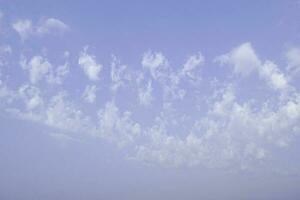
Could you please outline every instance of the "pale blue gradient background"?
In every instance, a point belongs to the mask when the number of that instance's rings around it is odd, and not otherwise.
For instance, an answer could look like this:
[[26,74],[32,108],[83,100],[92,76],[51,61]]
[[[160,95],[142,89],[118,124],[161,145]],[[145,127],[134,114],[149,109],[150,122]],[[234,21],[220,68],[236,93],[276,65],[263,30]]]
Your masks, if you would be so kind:
[[[289,46],[300,46],[300,2],[289,0],[267,1],[218,1],[214,0],[200,1],[85,1],[61,1],[57,0],[33,1],[0,1],[0,10],[5,14],[5,19],[1,21],[1,29],[0,44],[8,43],[12,46],[13,52],[10,58],[12,65],[2,70],[3,74],[15,74],[7,77],[8,84],[15,86],[27,81],[27,74],[19,72],[19,53],[25,52],[31,55],[41,52],[43,48],[47,48],[47,57],[54,63],[63,63],[61,52],[68,50],[70,54],[70,64],[73,82],[66,82],[63,88],[73,90],[80,100],[80,93],[88,83],[77,63],[77,57],[83,46],[89,45],[91,51],[104,66],[103,71],[108,72],[112,54],[117,55],[121,61],[136,69],[140,68],[141,55],[149,49],[163,52],[175,68],[181,66],[188,56],[200,50],[209,62],[203,69],[203,76],[222,76],[227,71],[216,67],[211,60],[245,41],[250,41],[260,56],[273,60],[279,65],[284,63],[283,53]],[[287,150],[276,150],[273,164],[281,166],[296,166],[297,172],[286,174],[270,172],[266,169],[256,172],[226,172],[221,169],[189,168],[167,168],[156,166],[148,166],[134,160],[126,159],[128,153],[108,142],[89,137],[76,141],[59,141],[49,136],[50,127],[16,119],[1,112],[0,119],[0,199],[6,200],[37,199],[41,200],[118,199],[167,199],[248,200],[252,199],[295,200],[300,199],[299,152],[299,139]],[[31,38],[21,43],[17,33],[4,27],[19,18],[29,18],[36,22],[40,17],[55,17],[67,24],[71,29],[65,37],[49,37]],[[104,86],[100,86],[101,94],[98,95],[96,105],[83,105],[85,110],[92,115],[94,110],[102,106],[108,99]],[[119,100],[119,106],[128,107],[135,111],[139,111],[128,99],[125,101]],[[255,93],[249,85],[249,90],[245,91],[245,95]],[[299,89],[300,79],[294,81],[294,85]],[[150,116],[156,111],[148,110]],[[104,84],[109,84],[104,76]]]

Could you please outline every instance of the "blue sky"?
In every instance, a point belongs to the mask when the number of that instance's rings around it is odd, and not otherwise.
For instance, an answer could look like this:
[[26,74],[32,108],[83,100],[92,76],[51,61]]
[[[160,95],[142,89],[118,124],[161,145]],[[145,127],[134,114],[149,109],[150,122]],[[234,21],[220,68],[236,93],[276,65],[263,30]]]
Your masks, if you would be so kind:
[[299,198],[300,167],[299,158],[300,108],[300,2],[292,0],[283,1],[77,1],[1,1],[0,8],[0,199],[210,199],[295,199]]

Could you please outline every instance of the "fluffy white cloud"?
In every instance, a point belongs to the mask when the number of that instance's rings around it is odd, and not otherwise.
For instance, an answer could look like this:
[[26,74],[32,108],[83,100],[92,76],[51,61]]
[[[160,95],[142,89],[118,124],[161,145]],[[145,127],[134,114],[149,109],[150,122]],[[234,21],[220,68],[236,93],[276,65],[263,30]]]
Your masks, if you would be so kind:
[[112,58],[111,66],[111,70],[110,75],[112,83],[111,89],[114,91],[117,91],[119,87],[123,86],[124,85],[126,81],[130,81],[132,80],[132,76],[130,72],[129,73],[128,68],[126,65],[122,65],[120,62],[120,60],[118,60],[116,56],[113,55]]
[[221,56],[218,57],[214,60],[216,61],[223,65],[224,64],[234,65],[233,66],[235,74],[239,74],[244,76],[248,75],[254,70],[258,68],[261,64],[252,46],[249,42],[247,42],[235,48],[230,52]]
[[60,65],[56,68],[51,70],[49,76],[48,74],[48,79],[47,79],[50,84],[62,84],[63,81],[67,74],[69,74],[70,70],[69,63],[66,62],[65,64],[61,65]]
[[168,75],[168,78],[163,85],[163,92],[164,100],[167,101],[171,100],[171,101],[175,99],[183,99],[186,93],[185,89],[184,89],[180,87],[179,88],[179,84],[181,80],[181,77],[177,74],[173,73]]
[[187,76],[191,78],[195,78],[194,71],[200,66],[204,64],[205,60],[203,55],[199,52],[198,54],[190,56],[187,60],[185,64],[184,64],[182,69],[180,73],[180,75],[185,76]]
[[119,146],[123,146],[129,143],[134,142],[135,138],[139,136],[141,132],[141,128],[139,124],[135,122],[131,119],[131,112],[127,111],[120,113],[119,109],[116,106],[114,102],[110,102],[106,103],[105,108],[98,113],[99,121],[99,129],[100,133],[99,134],[103,137],[116,142]]
[[[179,85],[183,80],[187,80],[187,78],[194,83],[201,80],[198,70],[199,66],[203,65],[205,61],[204,56],[200,52],[196,54],[189,57],[181,70],[176,70],[170,67],[168,61],[162,53],[158,52],[153,52],[149,51],[143,54],[142,64],[143,68],[149,70],[151,77],[160,84],[163,92],[163,98],[164,104],[170,104],[174,100],[182,100],[186,94],[186,90]],[[148,94],[144,92],[139,94]]]
[[25,19],[20,19],[18,20],[12,24],[13,29],[19,34],[22,40],[26,40],[30,35],[34,33],[34,30],[31,20]]
[[89,117],[84,115],[82,111],[78,109],[71,103],[67,101],[66,100],[66,93],[61,92],[57,95],[51,98],[51,99],[46,110],[46,117],[44,120],[45,124],[46,124],[52,127],[58,128],[65,131],[72,132],[86,133],[93,134],[95,130],[93,126],[90,121]]
[[51,128],[58,129],[63,132],[68,133],[86,133],[92,135],[96,133],[96,128],[91,122],[89,117],[87,116],[71,102],[67,100],[67,92],[60,92],[56,95],[50,98],[46,98],[41,96],[39,89],[33,86],[28,85],[24,85],[14,94],[18,97],[14,99],[21,99],[26,106],[24,110],[21,106],[21,108],[13,107],[14,108],[7,107],[5,110],[10,113],[19,118],[26,120],[37,122],[45,125]]
[[20,64],[22,68],[29,71],[29,74],[30,82],[34,84],[38,82],[44,78],[49,73],[52,68],[52,65],[48,62],[49,61],[41,56],[37,55],[37,56],[32,57],[30,61],[28,63],[25,57],[23,55],[21,58]]
[[150,73],[153,79],[160,79],[158,78],[164,77],[168,67],[168,62],[167,60],[162,53],[158,52],[153,52],[149,51],[145,53],[144,54],[142,60],[142,66],[150,71]]
[[230,52],[221,56],[217,57],[218,58],[214,59],[222,64],[228,64],[233,66],[235,74],[247,75],[254,71],[258,73],[260,78],[264,80],[272,89],[279,90],[284,90],[289,88],[288,79],[281,71],[277,65],[268,60],[263,63],[258,57],[255,52],[250,43],[245,43],[235,48]]
[[94,103],[96,99],[97,94],[96,96],[97,87],[94,85],[90,85],[86,86],[86,87],[82,95],[82,97],[85,101],[89,103]]
[[35,84],[44,79],[49,83],[52,84],[62,84],[63,81],[66,76],[70,71],[68,62],[64,62],[66,63],[62,65],[60,65],[56,67],[51,64],[46,57],[43,57],[39,55],[34,56],[28,61],[26,57],[22,55],[19,63],[22,68],[23,69],[28,71],[29,73],[29,77],[31,84]]
[[288,82],[287,78],[279,69],[275,64],[269,61],[266,61],[259,69],[259,73],[260,75],[269,85],[271,87],[278,90],[283,90],[287,88],[288,86]]
[[95,56],[87,53],[87,51],[88,47],[85,47],[80,53],[78,61],[78,63],[82,68],[87,76],[90,80],[95,81],[99,80],[100,73],[102,69],[102,65],[97,63],[96,60]]
[[39,89],[36,87],[28,85],[24,85],[20,87],[18,91],[19,95],[24,101],[26,105],[27,110],[32,110],[43,105],[43,100],[41,97]]

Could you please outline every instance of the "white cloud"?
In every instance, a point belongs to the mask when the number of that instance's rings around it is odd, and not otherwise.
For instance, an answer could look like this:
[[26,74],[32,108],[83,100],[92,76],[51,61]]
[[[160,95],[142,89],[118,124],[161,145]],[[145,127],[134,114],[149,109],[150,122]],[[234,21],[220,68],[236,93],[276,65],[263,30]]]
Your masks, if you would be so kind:
[[139,124],[135,122],[131,119],[131,112],[127,111],[120,113],[119,109],[116,106],[114,102],[110,102],[106,103],[105,108],[98,113],[99,121],[100,132],[99,134],[103,137],[110,140],[115,141],[119,146],[123,146],[129,143],[134,142],[135,138],[139,136],[141,132],[141,128]]
[[271,88],[277,90],[282,91],[290,87],[288,83],[288,79],[281,71],[277,65],[268,60],[263,63],[258,58],[255,52],[250,43],[243,43],[243,44],[235,48],[230,52],[221,56],[217,57],[218,58],[214,59],[222,64],[228,64],[234,66],[234,73],[242,75],[247,75],[254,71],[258,73],[259,77],[265,81]]
[[21,58],[20,64],[22,68],[29,71],[29,74],[30,82],[34,84],[38,82],[44,78],[49,73],[52,68],[51,62],[50,64],[47,59],[46,59],[41,56],[37,55],[37,56],[32,57],[30,61],[28,63],[25,57],[23,55]]
[[205,60],[203,55],[199,52],[198,54],[190,56],[187,60],[182,69],[180,73],[180,75],[185,76],[187,76],[194,79],[195,78],[194,71],[200,66],[204,64]]
[[141,105],[146,105],[144,106],[150,105],[153,100],[152,92],[153,90],[152,86],[152,82],[150,81],[149,80],[145,88],[139,88],[138,94],[139,100]]
[[266,61],[259,69],[259,73],[260,75],[269,85],[271,87],[274,89],[283,90],[287,88],[288,86],[288,82],[287,78],[279,69],[275,64],[269,61]]
[[26,85],[21,86],[18,91],[18,92],[20,96],[24,101],[26,105],[27,110],[32,110],[43,105],[43,99],[41,98],[40,91],[37,87],[31,86],[26,84]]
[[65,32],[69,30],[69,28],[66,24],[59,20],[54,18],[45,18],[47,19],[42,19],[39,24],[35,25],[33,25],[32,21],[28,19],[19,19],[12,24],[13,29],[18,33],[23,41],[27,39],[31,36],[38,35],[42,36],[43,35],[49,34],[56,35],[61,35]]
[[119,88],[125,84],[125,81],[130,81],[132,78],[127,66],[120,63],[120,59],[119,61],[116,56],[113,55],[112,58],[111,66],[111,70],[110,75],[112,83],[111,89],[114,91],[117,91],[118,89]]
[[86,86],[86,87],[82,95],[82,97],[86,102],[90,103],[94,103],[96,99],[96,95],[97,87],[94,85],[90,85]]
[[36,27],[36,32],[41,35],[46,34],[50,34],[48,33],[55,34],[62,34],[67,31],[69,30],[69,28],[66,24],[59,20],[54,18],[49,18],[42,20],[39,25],[39,26]]
[[[276,64],[270,61],[260,61],[249,43],[245,43],[217,59],[220,63],[232,65],[237,75],[247,75],[256,71],[256,77],[250,77],[263,80],[268,86],[266,97],[260,97],[255,100],[247,99],[245,93],[238,93],[245,88],[234,80],[238,76],[230,76],[230,80],[217,79],[218,83],[212,88],[205,88],[203,94],[200,86],[196,87],[188,80],[198,78],[197,70],[204,64],[204,57],[199,53],[189,57],[183,67],[176,70],[168,66],[168,62],[162,54],[149,52],[145,54],[142,62],[144,69],[149,70],[150,74],[144,73],[145,71],[131,71],[129,66],[121,64],[114,56],[111,65],[111,71],[103,70],[108,79],[101,79],[102,83],[110,79],[112,84],[103,84],[104,89],[115,90],[126,84],[130,84],[135,91],[116,95],[107,92],[105,98],[114,99],[106,103],[99,112],[96,120],[85,114],[83,109],[79,109],[82,102],[78,102],[76,97],[69,101],[67,93],[56,90],[62,86],[51,87],[51,91],[44,92],[43,84],[35,84],[44,79],[51,83],[60,83],[69,71],[69,63],[55,68],[47,59],[41,56],[34,56],[28,61],[23,56],[20,65],[29,72],[30,83],[24,85],[15,92],[0,80],[0,105],[24,119],[36,121],[48,126],[61,134],[78,133],[85,133],[112,141],[122,147],[127,147],[136,150],[134,157],[148,163],[170,166],[203,166],[215,168],[234,168],[247,169],[260,164],[272,156],[274,148],[279,147],[287,148],[294,140],[300,129],[300,95],[295,88],[286,93],[286,98],[282,99],[272,89],[280,92],[285,91],[292,86],[287,77]],[[95,56],[88,54],[86,47],[80,54],[78,62],[90,80],[99,80],[102,66],[96,62]],[[95,83],[86,86],[81,98],[90,103],[95,102],[97,87]],[[141,105],[150,105],[155,97],[156,103],[150,113],[145,120],[143,108],[135,109],[131,101],[137,95]],[[9,105],[2,103],[10,97],[14,97]],[[252,81],[253,86],[260,86],[261,81]],[[75,91],[69,91],[71,97],[79,94]],[[123,102],[121,110],[114,102]],[[204,102],[199,102],[199,96],[209,100]],[[198,103],[203,109],[197,110]],[[65,135],[53,135],[59,138]],[[52,96],[53,91],[58,95]],[[153,91],[155,85],[155,96]]]
[[14,22],[12,26],[15,31],[17,31],[20,36],[22,40],[24,40],[28,39],[30,35],[34,33],[34,30],[31,20],[25,19],[21,19],[17,20],[15,23]]
[[20,88],[19,95],[23,101],[26,105],[26,109],[18,108],[14,108],[7,107],[5,110],[11,114],[19,118],[26,120],[40,123],[49,127],[53,129],[57,129],[61,132],[68,134],[73,133],[80,133],[85,134],[92,135],[96,133],[96,127],[91,122],[90,117],[86,115],[71,102],[67,100],[67,92],[60,92],[56,95],[52,97],[47,101],[47,98],[41,98],[39,91],[36,91],[36,88],[31,86],[26,85]]
[[179,88],[179,84],[181,80],[181,77],[177,74],[173,73],[168,76],[168,80],[163,84],[163,96],[165,101],[180,99],[182,100],[185,97],[186,93],[185,89],[184,89],[180,87]]
[[51,70],[49,76],[48,74],[48,79],[47,79],[49,83],[54,84],[62,84],[63,81],[67,74],[69,74],[70,70],[69,65],[70,64],[66,62],[65,64],[61,65],[60,65],[55,69]]
[[195,123],[193,128],[184,136],[178,137],[184,133],[178,133],[170,132],[166,125],[170,123],[171,118],[157,118],[152,127],[146,131],[146,137],[149,141],[138,146],[136,154],[136,158],[150,164],[156,164],[173,167],[185,165],[189,166],[200,165],[212,168],[231,168],[248,169],[260,163],[269,157],[272,146],[287,147],[300,129],[300,96],[298,93],[295,98],[291,96],[289,100],[279,103],[280,106],[274,110],[274,105],[269,106],[265,105],[261,110],[254,109],[249,102],[242,103],[238,103],[238,99],[232,86],[228,86],[218,92],[218,94],[211,103],[211,107],[206,116]]
[[150,73],[153,79],[158,79],[164,76],[168,67],[168,62],[167,60],[162,53],[158,52],[153,52],[149,51],[145,53],[144,54],[142,60],[142,66],[150,71]]
[[215,61],[219,62],[221,65],[226,64],[233,65],[234,71],[234,73],[239,74],[245,76],[250,74],[251,72],[259,67],[261,63],[256,54],[250,43],[243,43],[243,44],[235,48],[230,52],[216,58]]
[[92,133],[92,126],[91,126],[89,117],[85,116],[84,115],[81,110],[75,108],[75,106],[65,100],[66,96],[66,93],[59,93],[59,94],[51,98],[50,102],[48,105],[46,112],[46,118],[45,123],[50,126],[58,128],[66,131],[75,132],[81,132],[83,133],[88,132]]
[[199,80],[198,74],[195,73],[197,68],[204,63],[204,58],[201,53],[191,56],[184,65],[182,69],[176,72],[170,67],[168,61],[162,53],[158,52],[153,52],[149,51],[143,54],[142,65],[144,69],[148,69],[152,78],[160,83],[163,93],[163,97],[164,103],[172,101],[178,99],[183,99],[186,93],[185,89],[181,88],[180,85],[181,80],[187,77]]
[[68,62],[66,62],[62,65],[60,65],[56,67],[51,64],[46,57],[43,57],[39,55],[34,56],[28,61],[26,57],[23,55],[21,55],[20,61],[19,63],[22,68],[23,69],[28,71],[29,73],[29,77],[31,84],[35,84],[44,79],[49,83],[52,84],[62,84],[62,83],[66,76],[70,71]]
[[99,80],[99,76],[102,69],[102,65],[97,63],[96,60],[95,56],[93,55],[88,54],[87,51],[88,47],[85,47],[80,53],[78,61],[78,63],[82,68],[87,76],[91,81],[95,81]]

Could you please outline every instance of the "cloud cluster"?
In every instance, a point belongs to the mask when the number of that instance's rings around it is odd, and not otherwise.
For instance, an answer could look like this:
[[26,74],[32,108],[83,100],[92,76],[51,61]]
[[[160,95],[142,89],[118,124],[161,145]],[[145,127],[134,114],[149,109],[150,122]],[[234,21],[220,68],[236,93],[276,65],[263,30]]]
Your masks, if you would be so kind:
[[[140,68],[132,68],[128,65],[123,64],[114,54],[109,65],[105,71],[95,55],[88,52],[88,47],[84,47],[75,58],[75,66],[82,70],[82,75],[87,77],[90,82],[82,87],[79,96],[77,90],[65,89],[63,81],[66,75],[70,74],[70,81],[75,81],[77,86],[81,84],[72,79],[72,74],[67,61],[63,64],[56,67],[44,56],[37,54],[29,58],[22,56],[19,64],[28,74],[28,81],[13,89],[0,77],[0,87],[1,109],[23,119],[41,123],[62,134],[67,134],[68,139],[74,133],[80,133],[114,142],[121,148],[129,148],[134,150],[129,156],[149,164],[155,164],[167,166],[203,166],[215,168],[230,168],[249,169],[253,166],[261,164],[271,156],[274,149],[279,148],[288,148],[300,132],[300,94],[297,87],[292,84],[292,79],[299,70],[299,49],[295,48],[288,49],[285,55],[287,63],[286,69],[277,65],[274,61],[260,59],[250,42],[246,42],[215,58],[212,62],[208,61],[200,51],[188,57],[181,66],[173,66],[162,52],[148,51],[141,55]],[[63,23],[53,18],[41,20],[35,27],[30,20],[18,20],[12,26],[24,40],[35,34],[40,35],[59,31],[63,32],[69,28]],[[230,79],[218,77],[206,77],[202,75],[207,63],[215,67],[223,67],[230,75]],[[261,97],[259,92],[253,96],[242,95],[243,87],[239,82],[251,78],[256,81],[246,86],[253,90],[262,87],[267,96]],[[44,92],[41,84],[44,80],[50,84],[54,84],[62,86],[55,88],[53,93]],[[106,101],[98,103],[98,97],[99,87],[103,88]],[[94,113],[85,109],[84,102],[91,103]],[[11,52],[12,48],[5,48],[5,52]],[[7,63],[2,59],[1,63]]]
[[28,60],[24,55],[21,55],[20,62],[20,66],[29,73],[29,79],[32,84],[36,84],[44,79],[49,83],[54,84],[61,84],[63,81],[65,77],[69,72],[69,66],[68,62],[66,62],[62,65],[57,66],[59,67],[54,67],[48,60],[48,59],[40,55],[33,56],[32,58]]
[[118,108],[113,101],[111,102],[107,102],[103,110],[100,110],[98,114],[99,122],[99,134],[103,137],[114,141],[120,146],[122,146],[135,141],[135,138],[139,136],[141,132],[141,128],[139,124],[140,123],[134,122],[131,118],[131,113],[130,111],[126,111],[122,113],[121,114]]

